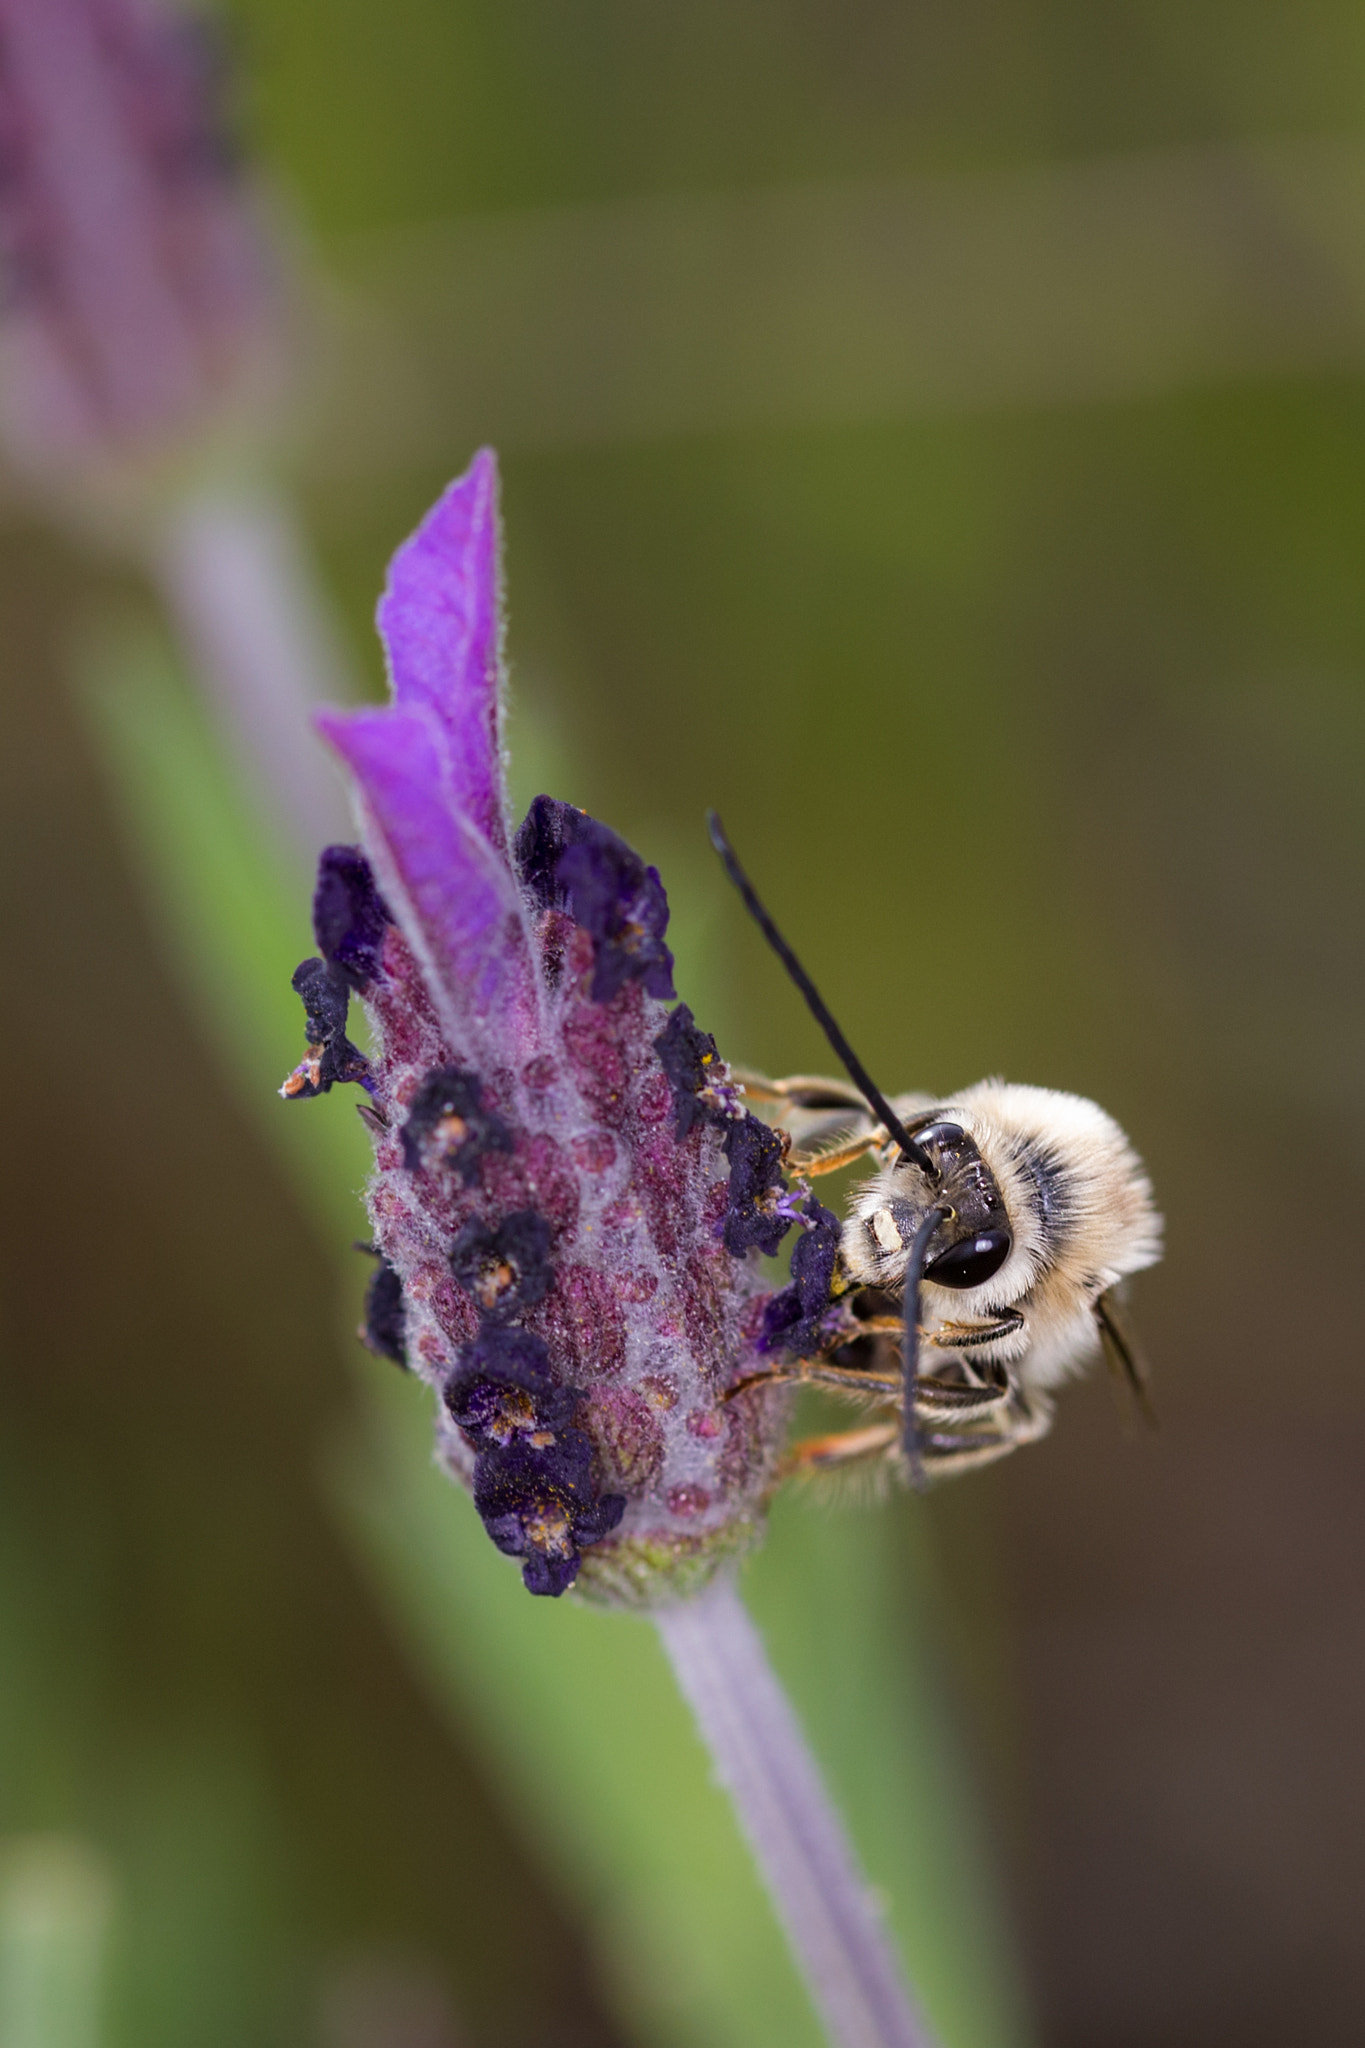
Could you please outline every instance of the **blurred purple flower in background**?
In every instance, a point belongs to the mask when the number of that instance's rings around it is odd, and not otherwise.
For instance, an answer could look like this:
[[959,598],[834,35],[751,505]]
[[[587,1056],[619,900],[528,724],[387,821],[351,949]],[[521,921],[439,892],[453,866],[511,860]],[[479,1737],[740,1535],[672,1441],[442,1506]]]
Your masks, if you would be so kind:
[[40,501],[103,545],[139,557],[160,589],[262,825],[274,837],[291,834],[304,859],[345,827],[340,787],[308,728],[311,709],[349,690],[350,664],[334,630],[288,498],[261,480],[292,384],[290,324],[301,295],[274,254],[260,188],[233,148],[224,111],[228,73],[212,22],[156,0],[0,0],[0,448]]
[[15,461],[48,477],[164,457],[190,429],[201,434],[216,415],[259,404],[278,372],[276,289],[221,112],[222,69],[208,23],[142,0],[0,0],[0,248],[5,264],[6,315],[0,326],[0,429]]
[[[503,786],[496,465],[486,451],[448,491],[394,561],[380,614],[394,702],[320,721],[357,782],[367,852],[331,846],[323,854],[314,917],[320,956],[299,968],[310,1049],[283,1092],[302,1098],[359,1079],[376,1151],[369,1206],[379,1264],[370,1287],[367,1334],[374,1350],[403,1361],[439,1391],[442,1459],[470,1487],[493,1542],[521,1560],[530,1591],[558,1595],[577,1579],[601,1598],[645,1602],[693,1589],[756,1536],[788,1410],[784,1392],[755,1385],[727,1401],[727,1390],[757,1369],[772,1292],[751,1252],[775,1252],[793,1221],[815,1223],[814,1206],[785,1188],[782,1139],[747,1112],[712,1041],[674,999],[663,884],[615,833],[571,806],[541,795],[512,836]],[[361,996],[377,1048],[367,1066],[345,1035],[349,994]]]

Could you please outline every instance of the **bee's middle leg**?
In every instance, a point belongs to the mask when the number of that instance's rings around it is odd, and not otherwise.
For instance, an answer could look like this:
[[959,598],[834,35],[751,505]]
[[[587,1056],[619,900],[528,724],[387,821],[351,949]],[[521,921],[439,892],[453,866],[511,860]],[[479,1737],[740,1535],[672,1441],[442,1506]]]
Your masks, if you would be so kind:
[[919,1448],[927,1476],[935,1480],[994,1462],[1047,1433],[1052,1421],[1051,1409],[1041,1407],[1031,1411],[1017,1411],[989,1429],[955,1431],[930,1428],[921,1434]]

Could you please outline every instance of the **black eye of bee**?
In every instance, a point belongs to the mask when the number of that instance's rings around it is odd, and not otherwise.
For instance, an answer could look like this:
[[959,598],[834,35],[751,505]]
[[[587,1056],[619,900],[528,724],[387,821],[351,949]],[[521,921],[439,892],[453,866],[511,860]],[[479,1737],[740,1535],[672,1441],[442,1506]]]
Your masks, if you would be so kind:
[[925,1266],[923,1278],[940,1286],[957,1289],[973,1288],[992,1278],[1005,1262],[1012,1248],[1012,1235],[1008,1229],[992,1229],[979,1232],[950,1246]]

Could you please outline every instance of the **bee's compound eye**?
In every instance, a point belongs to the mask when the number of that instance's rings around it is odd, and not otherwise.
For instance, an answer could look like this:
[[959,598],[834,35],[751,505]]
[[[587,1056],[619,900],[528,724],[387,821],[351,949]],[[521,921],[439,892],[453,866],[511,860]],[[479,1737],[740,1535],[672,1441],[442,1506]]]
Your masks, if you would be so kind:
[[973,1288],[992,1278],[1005,1262],[1012,1248],[1012,1235],[1008,1229],[992,1229],[960,1240],[935,1257],[924,1269],[924,1278],[934,1284],[957,1289]]

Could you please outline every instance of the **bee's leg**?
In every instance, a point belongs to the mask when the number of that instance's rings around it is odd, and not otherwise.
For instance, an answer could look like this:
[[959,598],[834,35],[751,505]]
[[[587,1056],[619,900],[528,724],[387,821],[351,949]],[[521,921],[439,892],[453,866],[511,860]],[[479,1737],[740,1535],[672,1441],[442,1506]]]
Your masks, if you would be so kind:
[[743,1087],[747,1096],[756,1101],[782,1102],[809,1109],[866,1111],[866,1100],[859,1090],[845,1080],[815,1076],[799,1075],[773,1080],[749,1068],[732,1064],[730,1068],[731,1077]]
[[925,1340],[938,1348],[955,1349],[967,1349],[986,1344],[1016,1332],[1022,1327],[1024,1318],[1017,1310],[1007,1309],[1000,1314],[976,1323],[945,1322]]
[[902,1384],[899,1371],[887,1372],[840,1367],[817,1360],[803,1361],[748,1375],[726,1390],[721,1398],[727,1401],[754,1387],[781,1384],[804,1384],[829,1386],[838,1390],[860,1392],[884,1398],[898,1393]]
[[1050,1408],[1007,1416],[996,1428],[977,1432],[928,1430],[920,1436],[919,1448],[927,1476],[932,1479],[944,1478],[997,1461],[1023,1445],[1037,1440],[1047,1433],[1052,1421]]
[[790,1448],[781,1467],[783,1477],[832,1469],[862,1460],[882,1456],[897,1443],[900,1433],[898,1423],[888,1423],[850,1431],[803,1439]]
[[[1016,1310],[1006,1310],[999,1316],[973,1324],[961,1323],[945,1323],[933,1332],[922,1333],[925,1345],[941,1348],[964,1349],[986,1344],[1017,1331],[1025,1320]],[[899,1335],[902,1329],[901,1319],[893,1314],[866,1318],[858,1323],[857,1335]]]
[[789,1172],[808,1178],[820,1177],[840,1170],[864,1157],[887,1143],[887,1133],[878,1125],[874,1130],[850,1139],[826,1151],[815,1153],[791,1152],[787,1163]]
[[[776,1106],[776,1120],[802,1149],[793,1152],[788,1165],[792,1172],[811,1175],[833,1172],[889,1141],[879,1124],[870,1124],[866,1101],[850,1084],[821,1077],[800,1075],[774,1080],[745,1068],[731,1067],[732,1077],[740,1082],[749,1101]],[[838,1141],[827,1155],[819,1149],[828,1137]],[[851,1135],[849,1127],[856,1122],[860,1129]]]
[[1000,1414],[1015,1396],[1015,1390],[1008,1380],[996,1380],[977,1386],[952,1384],[922,1376],[917,1379],[915,1411],[917,1420],[929,1423],[964,1423],[977,1424]]

